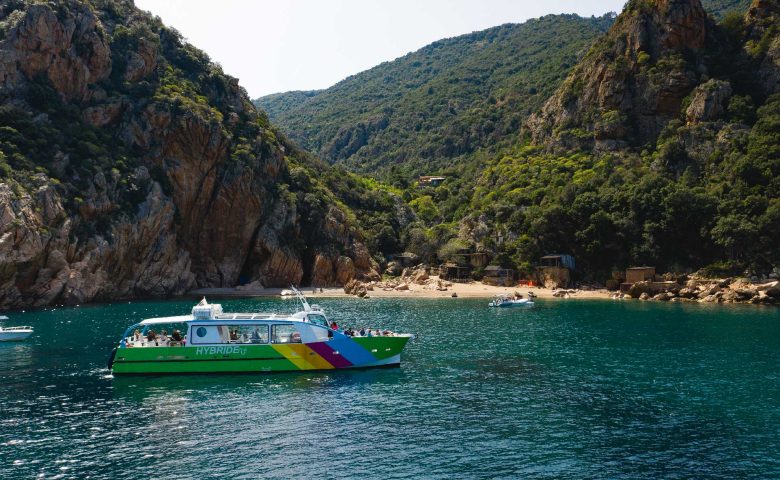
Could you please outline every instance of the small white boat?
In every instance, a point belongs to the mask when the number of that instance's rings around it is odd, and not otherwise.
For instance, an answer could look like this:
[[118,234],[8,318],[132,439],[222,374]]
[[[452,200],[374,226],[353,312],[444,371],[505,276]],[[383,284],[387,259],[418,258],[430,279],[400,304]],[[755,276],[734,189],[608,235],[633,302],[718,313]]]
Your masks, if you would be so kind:
[[505,295],[496,295],[493,299],[488,305],[491,307],[517,307],[522,306],[529,307],[534,305],[533,299],[527,298],[515,298]]
[[30,326],[17,326],[13,327],[0,327],[0,341],[21,341],[27,339],[33,332],[33,328]]

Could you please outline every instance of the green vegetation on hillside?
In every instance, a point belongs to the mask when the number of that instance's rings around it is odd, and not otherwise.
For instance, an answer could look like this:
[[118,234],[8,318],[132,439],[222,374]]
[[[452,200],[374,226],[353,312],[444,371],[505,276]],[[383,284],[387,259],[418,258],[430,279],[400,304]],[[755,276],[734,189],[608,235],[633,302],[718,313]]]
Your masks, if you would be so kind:
[[751,0],[703,0],[702,4],[706,11],[716,19],[723,19],[728,14],[732,12],[737,12],[744,15],[751,3]]
[[259,99],[254,102],[268,112],[271,120],[304,148],[318,154],[331,163],[341,163],[351,170],[371,174],[400,183],[419,174],[435,173],[439,169],[469,161],[480,148],[495,152],[503,146],[515,144],[523,120],[550,96],[569,70],[592,42],[609,27],[614,17],[583,18],[573,15],[545,17],[518,25],[509,24],[462,36],[438,41],[420,50],[351,77],[324,91],[277,94]]
[[[171,174],[182,160],[175,152],[164,157],[161,165],[148,165],[149,146],[134,144],[132,135],[145,135],[126,122],[112,121],[97,127],[85,119],[87,110],[92,107],[111,112],[106,99],[114,100],[119,117],[127,111],[143,117],[147,112],[164,122],[176,118],[208,127],[225,139],[225,156],[218,159],[221,183],[244,176],[255,178],[273,197],[283,199],[290,211],[298,212],[300,231],[289,235],[294,247],[306,255],[331,249],[333,241],[320,232],[331,206],[340,206],[347,217],[345,225],[359,238],[365,238],[373,251],[395,250],[401,227],[397,212],[402,218],[406,211],[392,191],[373,181],[330,167],[297,148],[272,126],[264,113],[258,113],[234,78],[229,77],[204,53],[186,42],[178,32],[163,25],[160,19],[138,11],[129,3],[110,0],[68,1],[47,4],[60,18],[77,11],[84,15],[95,14],[100,20],[111,54],[111,74],[94,87],[94,100],[76,101],[63,99],[46,76],[36,77],[27,88],[9,93],[19,97],[0,106],[0,182],[12,185],[17,198],[35,192],[45,177],[67,203],[63,206],[74,219],[80,238],[98,234],[111,238],[111,228],[118,220],[132,218],[146,198],[151,180],[159,182],[167,196],[172,196]],[[155,67],[140,79],[127,80],[128,61],[142,49],[153,52]],[[8,32],[30,3],[19,0],[0,7],[0,28]],[[276,161],[282,169],[275,181],[267,180],[261,172]],[[82,207],[91,200],[99,209]],[[139,173],[140,166],[148,167],[148,175]],[[184,138],[181,142],[198,142],[198,138]],[[94,199],[105,192],[107,202]]]
[[[502,128],[522,122],[561,83],[561,74],[572,64],[560,60],[579,56],[571,44],[556,46],[573,50],[566,53],[549,45],[563,36],[554,29],[592,22],[574,17],[548,17],[524,26],[506,26],[480,33],[495,36],[491,59],[500,62],[481,86],[470,80],[472,71],[461,66],[483,64],[488,56],[464,46],[482,37],[475,34],[445,41],[442,45],[464,49],[455,69],[441,71],[404,94],[397,79],[417,78],[414,62],[431,52],[425,49],[351,78],[327,90],[274,95],[259,102],[305,145],[354,170],[366,171],[397,184],[417,219],[402,231],[401,246],[429,260],[444,259],[448,252],[470,246],[494,253],[494,261],[530,274],[538,257],[549,252],[574,253],[585,277],[603,282],[611,270],[645,262],[664,270],[688,271],[708,266],[710,273],[766,272],[780,263],[780,226],[780,163],[774,151],[780,140],[778,109],[780,97],[763,97],[753,75],[773,36],[762,43],[746,41],[742,15],[726,13],[747,10],[748,1],[710,1],[703,4],[713,17],[723,19],[721,55],[708,61],[709,74],[729,80],[734,90],[722,118],[697,124],[686,124],[687,97],[678,115],[657,140],[643,149],[625,148],[603,153],[571,151],[554,155],[518,136],[518,129]],[[672,56],[656,60],[637,57],[638,71],[663,81],[663,72],[689,60]],[[472,108],[445,115],[434,108],[444,100],[473,99]],[[439,187],[418,188],[413,176],[426,173],[444,174],[448,179]],[[616,110],[602,117],[602,128],[628,120]],[[534,44],[550,52],[550,64],[528,51]],[[513,61],[503,61],[507,52],[498,43],[515,45]],[[555,61],[563,70],[538,72]],[[485,136],[469,134],[502,125]],[[616,58],[616,67],[633,74]],[[476,98],[489,95],[488,107]],[[441,132],[457,133],[450,142]],[[599,29],[612,21],[600,18]],[[546,36],[537,28],[546,21]],[[536,83],[543,77],[548,83],[543,87]],[[753,57],[744,57],[742,44]],[[532,87],[539,96],[527,95]],[[576,133],[577,124],[566,126]],[[524,36],[516,32],[525,26]],[[387,83],[378,82],[387,74]]]
[[[734,123],[731,142],[721,142],[714,150],[712,133],[694,126],[671,126],[655,152],[603,154],[574,153],[564,156],[545,154],[535,147],[528,147],[492,162],[484,171],[472,200],[473,216],[485,215],[494,229],[506,233],[510,241],[499,247],[491,246],[509,255],[514,264],[527,267],[542,254],[552,251],[571,252],[576,256],[583,270],[596,279],[608,278],[610,270],[633,264],[651,264],[663,269],[683,271],[717,263],[725,274],[737,274],[748,268],[754,271],[766,271],[780,261],[780,162],[776,151],[780,137],[780,96],[773,96],[758,112],[757,120],[751,129]],[[685,136],[700,136],[699,158],[679,144]]]

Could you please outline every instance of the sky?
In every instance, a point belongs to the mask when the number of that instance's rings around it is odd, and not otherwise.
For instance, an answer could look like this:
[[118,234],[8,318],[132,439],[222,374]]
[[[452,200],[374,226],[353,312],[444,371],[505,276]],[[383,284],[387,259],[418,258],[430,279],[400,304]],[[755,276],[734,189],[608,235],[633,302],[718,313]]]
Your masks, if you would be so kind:
[[452,37],[506,23],[517,23],[551,13],[576,13],[583,16],[600,15],[611,11],[620,12],[626,0],[267,0],[134,0],[138,7],[160,17],[166,25],[174,27],[193,45],[203,50],[230,75],[236,77],[252,98],[283,91],[320,89],[328,87],[349,76],[404,55],[442,38]]

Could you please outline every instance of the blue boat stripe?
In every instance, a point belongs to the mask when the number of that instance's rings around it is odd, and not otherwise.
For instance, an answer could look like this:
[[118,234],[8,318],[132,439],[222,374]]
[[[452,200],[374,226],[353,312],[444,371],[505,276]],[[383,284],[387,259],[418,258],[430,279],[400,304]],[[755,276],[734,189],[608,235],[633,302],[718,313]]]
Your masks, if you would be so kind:
[[354,365],[368,364],[377,361],[376,357],[361,345],[339,332],[334,332],[334,337],[329,341],[327,343],[331,348],[349,361]]

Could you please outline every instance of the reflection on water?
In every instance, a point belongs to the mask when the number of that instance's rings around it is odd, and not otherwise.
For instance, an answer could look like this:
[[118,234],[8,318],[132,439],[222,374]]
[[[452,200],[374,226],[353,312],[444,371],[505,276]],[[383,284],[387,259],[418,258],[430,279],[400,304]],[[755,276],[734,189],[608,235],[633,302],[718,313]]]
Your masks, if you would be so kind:
[[[144,317],[180,314],[192,308],[190,301],[138,302],[13,314],[14,322],[34,325],[36,334],[26,343],[0,345],[0,478],[140,478],[203,478],[225,476],[232,478],[349,477],[482,477],[657,478],[662,477],[767,478],[780,476],[777,426],[780,422],[780,315],[776,310],[668,305],[628,302],[540,302],[532,309],[489,309],[484,300],[382,300],[323,299],[320,303],[341,324],[358,326],[368,324],[420,334],[404,351],[402,368],[337,372],[212,376],[111,377],[105,369],[106,357],[126,326]],[[225,304],[227,310],[293,309],[292,304],[270,300],[231,300]]]

